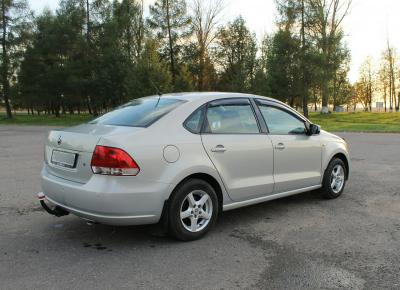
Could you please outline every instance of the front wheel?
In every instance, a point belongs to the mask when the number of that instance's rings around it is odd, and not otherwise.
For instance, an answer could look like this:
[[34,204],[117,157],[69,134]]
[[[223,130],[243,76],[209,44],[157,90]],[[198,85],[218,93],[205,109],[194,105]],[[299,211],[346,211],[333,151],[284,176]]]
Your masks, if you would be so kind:
[[339,197],[342,193],[345,187],[346,181],[346,167],[343,161],[338,158],[334,158],[329,164],[324,174],[323,182],[321,190],[325,198],[332,199]]
[[212,186],[203,180],[195,179],[190,179],[178,187],[172,195],[169,204],[169,231],[172,236],[180,240],[186,241],[199,239],[205,235],[215,223],[218,215],[218,201],[216,193]]

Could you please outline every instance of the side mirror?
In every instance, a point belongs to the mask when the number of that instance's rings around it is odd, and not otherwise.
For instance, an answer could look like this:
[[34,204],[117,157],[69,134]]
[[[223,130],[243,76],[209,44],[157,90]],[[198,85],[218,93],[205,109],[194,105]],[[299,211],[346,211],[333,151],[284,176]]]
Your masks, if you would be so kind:
[[308,122],[308,127],[306,122],[306,127],[307,135],[309,136],[316,135],[320,134],[320,126],[315,124],[309,123]]

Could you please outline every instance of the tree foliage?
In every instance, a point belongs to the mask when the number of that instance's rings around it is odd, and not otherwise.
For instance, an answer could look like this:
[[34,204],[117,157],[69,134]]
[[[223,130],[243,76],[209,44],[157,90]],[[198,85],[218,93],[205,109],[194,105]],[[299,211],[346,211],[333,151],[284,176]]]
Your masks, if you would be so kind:
[[[64,113],[76,114],[84,111],[94,115],[100,114],[130,99],[163,92],[215,90],[254,93],[274,97],[302,110],[306,116],[310,104],[316,109],[320,102],[324,106],[331,103],[334,107],[355,102],[356,90],[348,82],[350,55],[344,40],[344,35],[341,23],[347,14],[349,1],[343,0],[276,0],[277,12],[277,31],[258,40],[241,16],[229,21],[222,21],[223,0],[156,0],[145,17],[143,0],[60,0],[57,11],[45,10],[34,19],[24,0],[2,0],[7,21],[1,21],[6,28],[3,34],[3,48],[1,62],[2,98],[7,101],[12,97],[14,108],[26,108],[31,113],[46,113],[58,116]],[[390,84],[396,76],[385,73],[386,90],[392,96],[396,93]]]
[[256,64],[257,43],[255,35],[249,31],[243,18],[239,17],[232,22],[227,24],[227,26],[220,29],[217,36],[215,54],[218,65],[221,67],[220,78],[218,86],[220,90],[228,91],[245,92],[251,90],[251,86],[254,79]]

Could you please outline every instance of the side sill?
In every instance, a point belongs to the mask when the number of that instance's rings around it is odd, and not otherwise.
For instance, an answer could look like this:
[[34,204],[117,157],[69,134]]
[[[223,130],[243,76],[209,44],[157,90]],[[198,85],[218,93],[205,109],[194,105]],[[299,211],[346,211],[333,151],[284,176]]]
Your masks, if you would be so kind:
[[275,194],[270,195],[253,199],[238,202],[234,202],[223,206],[223,211],[227,211],[242,207],[249,206],[255,204],[264,202],[289,196],[297,194],[314,190],[321,188],[321,185],[314,185],[316,186],[312,186],[304,188],[294,190]]

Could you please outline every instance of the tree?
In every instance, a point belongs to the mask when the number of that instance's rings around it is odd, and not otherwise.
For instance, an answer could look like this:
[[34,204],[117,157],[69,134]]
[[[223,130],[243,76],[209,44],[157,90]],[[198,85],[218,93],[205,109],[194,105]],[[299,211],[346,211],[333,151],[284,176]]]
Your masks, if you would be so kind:
[[399,110],[399,102],[396,101],[396,86],[395,65],[396,53],[395,49],[390,46],[389,40],[387,40],[387,48],[385,54],[384,52],[384,57],[386,61],[388,77],[389,79],[389,97],[390,111],[393,111],[393,109]]
[[64,6],[56,15],[47,10],[42,16],[38,17],[35,23],[36,28],[33,36],[32,45],[28,47],[21,68],[19,79],[21,83],[21,91],[24,93],[30,92],[36,98],[41,98],[43,105],[47,111],[59,116],[60,110],[65,111],[65,103],[63,97],[67,97],[67,101],[72,101],[77,96],[81,96],[85,90],[85,62],[83,62],[85,54],[84,37],[82,33],[82,14],[80,10],[70,9],[71,7]]
[[305,0],[301,0],[301,7],[300,5],[301,13],[301,27],[300,31],[301,39],[301,55],[300,59],[301,81],[301,90],[300,90],[303,107],[303,113],[307,118],[308,116],[308,90],[309,82],[307,78],[306,54],[307,45],[306,42],[306,36],[305,32],[306,28],[306,22],[305,15],[306,13]]
[[183,44],[183,40],[187,38],[191,35],[191,31],[190,27],[191,19],[187,14],[187,8],[186,1],[182,0],[157,0],[154,4],[150,6],[150,16],[147,20],[150,28],[152,28],[156,33],[157,38],[163,43],[161,54],[169,58],[170,69],[172,76],[172,81],[175,87],[177,81],[177,77],[179,73],[178,68],[179,57]]
[[161,93],[169,93],[172,89],[172,77],[170,72],[168,68],[168,63],[161,59],[157,51],[159,45],[156,39],[147,39],[141,56],[140,61],[135,69],[135,81],[134,85],[136,94],[132,97],[143,97],[149,95]]
[[338,46],[332,57],[333,80],[331,82],[332,102],[333,106],[333,110],[336,111],[337,106],[341,105],[341,104],[345,103],[347,98],[343,94],[343,92],[350,92],[348,76],[348,73],[350,69],[350,54],[347,48]]
[[376,89],[375,86],[374,71],[373,69],[372,58],[368,57],[361,66],[360,71],[360,75],[358,83],[356,84],[359,101],[361,102],[363,106],[365,111],[372,111],[373,94]]
[[117,29],[117,33],[119,33],[119,37],[122,47],[126,54],[129,61],[132,62],[137,62],[142,52],[144,37],[143,9],[143,0],[140,5],[136,0],[124,0],[121,2],[114,2],[114,16],[118,26]]
[[309,6],[308,15],[312,21],[310,27],[310,32],[321,54],[322,64],[322,81],[321,85],[322,97],[322,113],[328,113],[329,89],[329,82],[333,79],[335,70],[334,67],[334,59],[335,52],[338,48],[340,49],[343,38],[342,22],[348,14],[352,1],[350,0],[306,0]]
[[209,51],[208,50],[210,45],[214,40],[216,36],[216,26],[218,23],[218,18],[222,10],[222,4],[223,0],[193,0],[192,9],[193,16],[192,19],[192,29],[196,37],[196,43],[195,47],[197,52],[196,56],[198,65],[197,82],[197,87],[199,91],[210,88],[210,80],[206,81],[207,75],[212,74],[213,73],[207,69],[212,69],[210,65]]
[[267,75],[267,82],[271,96],[285,102],[288,102],[291,106],[295,105],[296,100],[299,96],[301,78],[299,78],[300,72],[299,51],[300,53],[300,42],[298,38],[294,38],[290,31],[285,29],[285,30],[280,29],[273,37],[269,51],[268,49],[267,66],[268,70]]
[[268,58],[270,49],[271,49],[273,37],[269,35],[264,35],[259,50],[259,56],[256,62],[256,66],[254,80],[253,80],[251,92],[261,95],[270,95],[270,91],[268,81]]
[[[379,78],[378,78],[380,86],[380,90],[383,96],[384,105],[384,109],[386,113],[387,111],[387,106],[388,88],[390,87],[391,79],[390,72],[390,68],[387,62],[387,56],[385,52],[382,55],[378,74]],[[389,94],[391,94],[390,91]]]
[[[342,64],[346,62],[347,50],[343,42],[343,37],[340,25],[341,20],[337,20],[336,14],[331,16],[331,9],[342,10],[341,6],[337,7],[338,2],[331,1],[332,6],[328,8],[327,1],[307,0],[275,0],[278,10],[278,32],[275,39],[275,53],[269,55],[285,59],[284,63],[288,66],[283,69],[285,70],[268,72],[287,84],[286,98],[284,88],[276,88],[281,91],[281,98],[287,99],[291,104],[301,105],[305,116],[308,116],[308,108],[309,98],[313,99],[315,109],[316,107],[316,101],[324,98],[316,94],[321,94],[325,91],[327,103],[331,101],[329,98],[331,92],[335,100],[338,93],[334,91],[336,75]],[[329,49],[327,45],[323,45],[326,41],[330,42]],[[329,56],[327,61],[326,51],[329,51]],[[275,85],[271,82],[272,90]],[[334,21],[327,23],[328,19]],[[329,37],[325,35],[330,32]],[[279,58],[277,64],[279,67]]]
[[220,73],[219,88],[223,90],[230,91],[245,92],[250,90],[253,82],[256,65],[256,59],[257,47],[255,35],[249,31],[243,18],[238,16],[234,21],[227,24],[227,26],[221,27],[218,33],[216,41],[216,60],[221,69]]
[[33,17],[32,11],[29,8],[26,0],[1,0],[1,44],[2,48],[1,53],[1,75],[2,93],[6,108],[7,118],[12,118],[12,114],[10,102],[10,84],[11,80],[19,66],[19,64],[23,56],[24,51],[29,42],[29,37],[31,29],[31,21]]
[[[306,31],[308,24],[308,19],[306,13],[308,8],[304,0],[297,1],[291,0],[275,0],[278,7],[279,17],[278,23],[281,31],[285,31],[287,39],[292,39],[293,43],[296,44],[298,52],[293,51],[292,57],[297,66],[296,71],[291,71],[295,74],[292,80],[296,82],[296,89],[298,92],[298,96],[302,102],[303,114],[308,118],[308,96],[310,88],[310,78],[309,73],[311,73],[309,59],[308,55],[310,52],[310,40]],[[291,103],[293,103],[296,96],[292,95]]]

